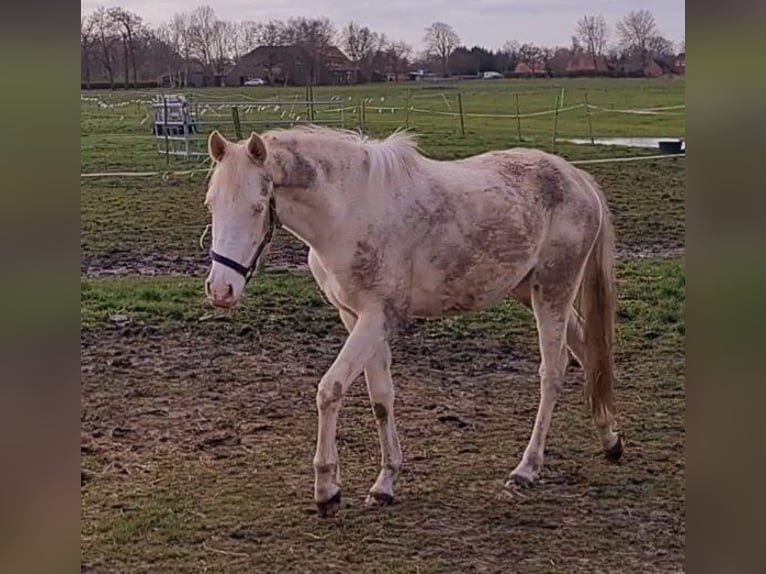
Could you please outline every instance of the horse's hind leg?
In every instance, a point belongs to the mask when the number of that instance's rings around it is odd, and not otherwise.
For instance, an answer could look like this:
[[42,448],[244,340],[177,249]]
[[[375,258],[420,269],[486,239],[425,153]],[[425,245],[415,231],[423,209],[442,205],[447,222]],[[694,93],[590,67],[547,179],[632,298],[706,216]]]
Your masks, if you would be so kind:
[[[610,412],[604,417],[594,417],[594,423],[600,438],[607,457],[611,461],[616,462],[620,457],[622,449],[622,444],[617,433],[613,430],[612,417]],[[567,331],[567,344],[570,350],[581,366],[585,369],[585,342],[583,332],[583,322],[577,311],[573,309],[571,313]]]
[[567,334],[572,305],[578,285],[579,274],[566,271],[573,268],[565,265],[561,267],[541,265],[542,272],[534,271],[530,277],[531,295],[531,303],[537,323],[541,356],[540,374],[541,380],[540,402],[532,434],[521,461],[511,473],[507,487],[527,486],[537,478],[542,467],[546,437],[551,421],[554,408],[563,387],[564,377],[569,359],[567,352]]
[[[572,355],[584,370],[586,353],[583,320],[576,309],[572,306],[566,331],[566,344]],[[614,461],[618,459],[622,447],[618,436],[613,427],[610,416],[603,418],[594,418],[594,423],[606,453],[607,458]],[[532,308],[531,280],[527,279],[514,289],[512,296],[517,300],[527,306]]]
[[[399,473],[402,461],[400,446],[394,418],[394,387],[390,371],[391,359],[390,347],[387,343],[383,343],[380,349],[364,370],[369,396],[378,431],[381,451],[381,469],[377,479],[370,490],[366,500],[367,506],[378,506],[390,504],[393,500],[394,493],[393,488]],[[356,319],[350,312],[340,311],[341,319],[349,332],[353,329]]]
[[[567,331],[566,344],[572,355],[577,361],[581,367],[584,365],[585,349],[582,321],[576,310],[572,307],[570,319],[567,325]],[[513,298],[532,309],[530,278],[527,278],[515,288],[512,294]]]

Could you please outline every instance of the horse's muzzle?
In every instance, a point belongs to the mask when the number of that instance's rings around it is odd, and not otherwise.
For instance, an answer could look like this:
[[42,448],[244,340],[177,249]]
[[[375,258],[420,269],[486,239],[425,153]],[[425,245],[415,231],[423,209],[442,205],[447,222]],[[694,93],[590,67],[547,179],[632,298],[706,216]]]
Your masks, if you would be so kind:
[[210,280],[205,281],[205,292],[208,300],[213,306],[227,309],[236,305],[237,299],[234,294],[234,286],[228,283],[222,284],[212,284]]

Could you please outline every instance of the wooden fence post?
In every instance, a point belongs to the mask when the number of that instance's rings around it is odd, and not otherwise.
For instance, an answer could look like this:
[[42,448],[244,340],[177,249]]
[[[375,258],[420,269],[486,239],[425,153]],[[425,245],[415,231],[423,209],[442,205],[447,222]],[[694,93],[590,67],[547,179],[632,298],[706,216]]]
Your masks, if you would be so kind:
[[411,96],[411,89],[407,89],[406,108],[406,114],[405,123],[406,129],[409,129],[410,125],[410,118]]
[[238,141],[242,139],[242,132],[241,127],[238,106],[233,106],[231,111],[232,113],[232,119],[234,126],[236,136]]
[[587,89],[584,95],[584,100],[587,117],[588,123],[589,133],[591,145],[594,145],[595,143],[593,131],[592,121],[589,103],[588,94]]
[[463,107],[463,103],[462,92],[458,92],[458,105],[459,109],[460,121],[461,136],[465,136],[464,114]]
[[554,119],[552,137],[552,153],[556,153],[556,141],[558,120],[559,110],[559,105],[560,95],[557,94],[556,99],[554,113]]
[[521,129],[521,119],[520,108],[519,95],[517,92],[515,95],[516,105],[517,127],[518,140],[521,142],[523,141]]
[[164,141],[165,139],[166,164],[169,165],[170,159],[169,149],[169,145],[168,123],[168,111],[167,96],[163,93],[163,110],[164,114],[163,121]]

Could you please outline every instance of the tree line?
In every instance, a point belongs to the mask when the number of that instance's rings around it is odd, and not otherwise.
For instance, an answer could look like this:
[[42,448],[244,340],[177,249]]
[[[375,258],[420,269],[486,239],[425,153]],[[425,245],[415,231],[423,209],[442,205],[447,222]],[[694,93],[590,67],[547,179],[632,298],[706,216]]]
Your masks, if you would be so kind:
[[[167,22],[155,27],[148,25],[140,15],[120,7],[100,7],[81,18],[81,81],[86,88],[93,83],[104,83],[113,89],[118,85],[132,87],[156,82],[161,77],[169,78],[173,85],[186,86],[194,69],[213,77],[220,77],[245,54],[258,47],[296,46],[308,70],[321,65],[322,55],[329,46],[338,46],[354,65],[358,82],[374,80],[378,71],[397,76],[411,69],[429,69],[443,75],[467,75],[489,70],[509,72],[522,62],[536,72],[556,73],[556,60],[564,54],[585,56],[594,60],[594,69],[598,70],[597,60],[604,57],[615,61],[632,57],[645,62],[652,58],[671,58],[675,52],[673,43],[663,37],[651,13],[644,10],[629,13],[615,24],[617,43],[609,44],[610,29],[602,15],[584,15],[576,24],[571,46],[553,48],[508,40],[501,49],[492,50],[479,46],[465,47],[453,26],[437,21],[425,30],[423,52],[417,54],[407,42],[395,40],[353,21],[339,29],[327,18],[293,18],[260,22],[247,21],[235,22],[220,19],[209,5],[201,5],[192,11],[173,15]],[[277,65],[267,58],[265,65]]]

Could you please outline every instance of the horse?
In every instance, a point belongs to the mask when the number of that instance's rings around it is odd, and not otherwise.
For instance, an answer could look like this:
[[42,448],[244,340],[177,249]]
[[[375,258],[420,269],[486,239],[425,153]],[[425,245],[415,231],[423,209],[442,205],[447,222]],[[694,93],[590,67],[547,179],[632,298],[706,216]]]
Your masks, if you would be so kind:
[[540,353],[540,401],[531,436],[522,456],[504,486],[516,490],[533,484],[542,469],[546,437],[571,354],[584,370],[586,398],[607,459],[616,462],[623,453],[622,437],[615,429],[613,348],[615,300],[613,225],[605,197],[593,177],[558,156],[527,148],[493,151],[458,160],[438,161],[422,155],[413,134],[398,130],[384,139],[371,139],[354,132],[323,127],[305,126],[266,131],[238,142],[228,141],[215,130],[207,138],[212,170],[204,203],[212,215],[211,267],[205,283],[205,296],[214,307],[235,308],[271,241],[275,227],[280,226],[308,245],[308,266],[324,296],[336,309],[349,334],[336,358],[319,382],[316,395],[318,430],[314,460],[314,500],[321,517],[332,517],[340,507],[341,487],[336,441],[337,422],[342,400],[354,380],[364,373],[380,443],[380,471],[364,502],[370,506],[390,505],[403,460],[394,417],[394,387],[391,374],[391,342],[408,318],[443,317],[478,311],[512,298],[531,308],[536,320]]

